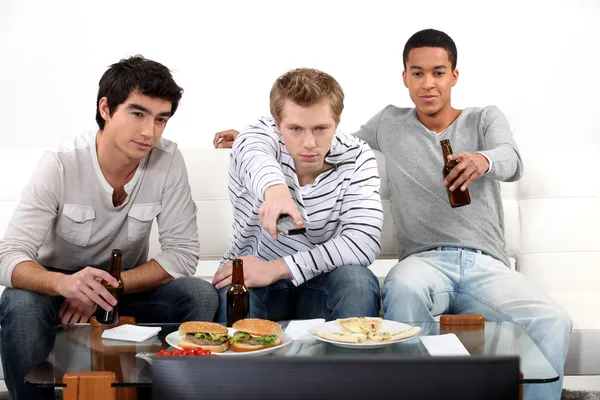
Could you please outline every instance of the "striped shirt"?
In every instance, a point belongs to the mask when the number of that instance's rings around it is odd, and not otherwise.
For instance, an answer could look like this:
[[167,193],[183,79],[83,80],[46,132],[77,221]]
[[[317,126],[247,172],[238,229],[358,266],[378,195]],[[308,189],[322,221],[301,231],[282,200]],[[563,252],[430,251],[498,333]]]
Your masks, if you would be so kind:
[[[373,152],[365,142],[355,137],[336,131],[333,138],[331,149],[325,160],[334,167],[317,176],[314,183],[300,188],[293,159],[284,145],[282,136],[271,117],[263,117],[240,133],[233,145],[229,173],[229,191],[234,213],[233,236],[228,252],[224,255],[221,264],[240,256],[252,255],[267,261],[283,258],[292,275],[292,283],[297,286],[316,276],[346,265],[360,265],[368,267],[380,252],[380,238],[383,221],[382,205],[379,192],[380,182],[376,161]],[[286,236],[278,235],[278,240],[273,241],[268,232],[261,227],[258,211],[264,200],[264,193],[267,188],[280,184],[287,185],[303,219],[306,230],[304,234]]]

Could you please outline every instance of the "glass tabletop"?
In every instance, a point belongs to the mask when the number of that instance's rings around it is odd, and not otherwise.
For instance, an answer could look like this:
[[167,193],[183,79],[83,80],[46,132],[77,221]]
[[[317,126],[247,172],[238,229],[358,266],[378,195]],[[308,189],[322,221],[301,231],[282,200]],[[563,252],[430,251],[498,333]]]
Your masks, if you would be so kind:
[[[115,372],[117,382],[114,386],[128,386],[149,387],[152,383],[151,363],[135,355],[146,352],[154,353],[169,346],[164,337],[178,329],[179,324],[137,324],[145,326],[157,326],[162,328],[157,336],[140,343],[101,339],[102,330],[86,324],[76,324],[56,327],[54,346],[46,362],[31,369],[25,379],[28,383],[40,386],[62,387],[63,375],[68,372],[107,371]],[[410,324],[423,328],[417,337],[405,341],[374,349],[350,349],[318,341],[295,341],[267,356],[292,356],[296,357],[317,356],[342,356],[357,357],[377,354],[399,356],[418,356],[431,357],[419,336],[455,333],[471,355],[483,356],[506,355],[518,355],[520,359],[520,367],[523,374],[522,383],[539,383],[552,382],[558,380],[558,374],[538,348],[521,325],[510,322],[486,322],[484,329],[477,330],[464,326],[446,328],[435,322]],[[288,322],[281,322],[284,331]]]

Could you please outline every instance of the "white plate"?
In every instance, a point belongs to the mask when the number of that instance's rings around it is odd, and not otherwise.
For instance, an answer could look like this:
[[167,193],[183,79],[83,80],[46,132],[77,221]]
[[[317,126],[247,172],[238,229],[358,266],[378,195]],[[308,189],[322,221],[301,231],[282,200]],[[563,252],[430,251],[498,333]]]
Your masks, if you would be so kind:
[[[382,342],[369,339],[361,343],[349,343],[336,341],[321,337],[317,334],[317,330],[334,333],[349,332],[336,321],[330,321],[323,324],[309,328],[309,334],[317,340],[333,344],[340,347],[358,349],[370,349],[383,347],[411,339],[418,335],[412,336],[408,338],[392,341],[388,341]],[[412,328],[412,326],[402,323],[389,320],[382,320],[381,326],[379,330],[381,332],[400,332]]]
[[[279,336],[283,342],[279,345],[275,346],[264,349],[254,351],[246,352],[236,352],[229,349],[227,351],[220,353],[212,353],[212,355],[221,356],[246,356],[265,355],[276,351],[288,345],[293,341],[291,336],[286,333],[282,331]],[[170,345],[176,348],[181,349],[178,344],[183,337],[178,331],[174,331],[166,336],[166,342]],[[228,328],[228,332],[229,336],[233,336],[236,330],[232,328]]]

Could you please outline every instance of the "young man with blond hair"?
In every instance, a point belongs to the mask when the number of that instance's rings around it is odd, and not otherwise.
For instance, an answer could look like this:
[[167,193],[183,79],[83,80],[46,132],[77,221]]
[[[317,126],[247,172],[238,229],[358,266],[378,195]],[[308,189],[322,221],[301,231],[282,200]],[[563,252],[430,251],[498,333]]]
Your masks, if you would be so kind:
[[[517,181],[523,175],[523,163],[507,119],[496,106],[455,109],[451,102],[451,90],[458,81],[457,50],[454,41],[444,32],[428,29],[416,33],[407,41],[403,54],[404,68],[403,79],[415,108],[404,108],[388,105],[354,134],[384,154],[392,196],[391,201],[400,261],[385,277],[382,294],[385,318],[408,323],[433,321],[435,316],[446,313],[459,314],[477,313],[492,321],[513,321],[521,324],[560,376],[558,382],[525,385],[525,399],[560,399],[563,375],[572,325],[570,318],[549,295],[537,287],[524,276],[510,269],[504,238],[503,209],[499,181]],[[442,175],[443,159],[439,141],[449,138],[456,153],[449,157],[459,163],[445,179]],[[453,191],[470,190],[472,204],[459,208],[451,208],[446,189]],[[215,134],[215,147],[226,148],[238,141],[236,131],[230,130]]]
[[[275,320],[298,318],[321,318],[332,319],[354,316],[378,316],[380,292],[377,279],[368,268],[380,251],[380,239],[383,217],[379,188],[380,182],[373,152],[365,142],[337,131],[343,107],[344,94],[338,82],[326,73],[312,69],[296,69],[284,74],[275,81],[270,94],[271,117],[263,117],[240,133],[233,145],[229,181],[230,198],[234,209],[233,238],[213,281],[220,293],[221,305],[217,318],[220,323],[226,321],[226,291],[231,282],[233,258],[243,258],[245,282],[250,289],[250,316]],[[297,227],[305,227],[305,233],[296,235],[278,235],[276,225],[278,217],[288,213],[295,221]]]

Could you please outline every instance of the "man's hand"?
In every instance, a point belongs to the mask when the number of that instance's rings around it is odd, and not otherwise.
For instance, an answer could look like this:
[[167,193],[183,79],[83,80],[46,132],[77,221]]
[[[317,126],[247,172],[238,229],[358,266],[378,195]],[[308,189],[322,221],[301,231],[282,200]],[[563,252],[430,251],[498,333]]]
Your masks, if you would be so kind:
[[69,298],[64,301],[59,310],[58,314],[58,318],[62,324],[87,323],[92,315],[97,311],[97,305],[93,302],[91,300],[85,303],[76,298]]
[[485,174],[489,167],[489,163],[486,157],[479,153],[474,153],[461,152],[452,154],[448,158],[450,161],[457,160],[460,162],[453,169],[449,175],[445,178],[444,183],[447,186],[451,184],[449,190],[453,191],[460,186],[460,191],[465,191],[471,183],[475,181]]
[[269,232],[273,240],[277,240],[278,236],[277,227],[277,221],[280,215],[289,214],[295,221],[297,228],[301,228],[304,226],[301,214],[291,195],[287,186],[281,184],[272,186],[265,190],[264,196],[265,200],[259,210],[259,215],[261,226]]
[[[281,279],[286,279],[291,277],[291,273],[285,264],[282,259],[271,261],[263,261],[254,256],[242,256],[243,264],[244,280],[246,287],[250,288],[255,287],[265,287]],[[212,283],[219,289],[231,284],[232,280],[233,262],[229,261],[218,269],[213,279]]]
[[217,132],[214,137],[213,144],[215,148],[232,148],[235,139],[239,133],[238,131],[231,129],[225,131]]
[[117,280],[107,272],[96,268],[87,267],[82,270],[74,274],[70,275],[64,274],[57,282],[55,286],[55,290],[58,294],[66,299],[76,299],[85,304],[92,302],[98,305],[107,311],[111,311],[113,306],[117,304],[117,301],[100,282],[104,280],[115,287],[119,286]]

